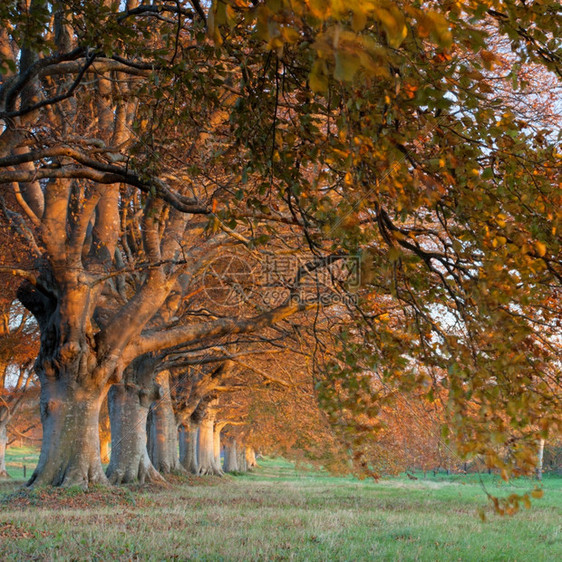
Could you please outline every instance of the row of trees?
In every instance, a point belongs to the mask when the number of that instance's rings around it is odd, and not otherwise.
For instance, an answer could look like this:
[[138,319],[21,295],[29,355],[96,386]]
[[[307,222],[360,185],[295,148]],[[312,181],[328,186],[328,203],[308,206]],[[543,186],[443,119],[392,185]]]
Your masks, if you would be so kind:
[[[4,184],[3,217],[27,251],[5,256],[3,270],[23,280],[16,295],[40,327],[40,349],[34,366],[40,384],[43,439],[39,464],[29,484],[72,485],[106,482],[100,459],[99,411],[107,395],[113,444],[108,476],[116,483],[149,476],[171,463],[163,447],[172,440],[170,409],[159,406],[175,400],[182,404],[183,452],[190,450],[191,419],[212,393],[198,391],[239,357],[280,349],[310,362],[320,402],[338,436],[351,448],[356,466],[371,470],[370,448],[381,410],[393,407],[401,394],[415,391],[439,405],[460,455],[483,455],[487,464],[518,474],[533,469],[539,439],[560,431],[558,339],[560,278],[560,156],[553,112],[561,74],[560,13],[556,0],[441,3],[377,0],[362,3],[222,0],[214,2],[91,2],[18,0],[0,6],[0,183]],[[191,365],[215,365],[205,374],[186,369]],[[171,386],[166,377],[178,370],[181,374]],[[144,435],[147,416],[156,429]]]

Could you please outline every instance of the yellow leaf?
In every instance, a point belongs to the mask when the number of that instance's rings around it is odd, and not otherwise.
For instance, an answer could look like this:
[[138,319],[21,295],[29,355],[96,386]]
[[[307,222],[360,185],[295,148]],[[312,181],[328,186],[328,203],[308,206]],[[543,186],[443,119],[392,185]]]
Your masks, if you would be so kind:
[[327,19],[330,13],[331,9],[330,2],[325,0],[308,0],[307,4],[310,10],[314,17],[321,19]]
[[312,67],[311,71],[309,75],[309,86],[314,92],[321,93],[325,92],[328,88],[329,83],[326,68],[325,62],[317,58]]
[[400,258],[401,254],[400,250],[396,247],[392,247],[389,251],[388,253],[388,257],[390,262],[394,262],[398,260]]
[[353,31],[357,32],[362,31],[365,27],[367,22],[367,18],[365,12],[361,10],[354,10],[352,18],[352,27]]
[[436,12],[431,11],[425,12],[425,16],[430,20],[433,28],[432,30],[432,34],[439,44],[444,47],[450,47],[452,43],[452,35],[450,31],[448,22],[442,14]]
[[531,492],[532,497],[538,499],[542,498],[543,496],[543,490],[538,488],[537,488]]
[[537,254],[541,257],[545,256],[547,249],[545,244],[537,240],[534,244],[535,249]]
[[343,51],[337,51],[335,57],[335,64],[334,79],[345,81],[352,81],[360,66],[360,59],[356,56],[354,54]]
[[400,10],[395,6],[389,6],[389,9],[381,8],[375,8],[374,13],[375,17],[379,20],[386,34],[389,45],[394,48],[398,48],[406,37],[408,32],[404,17]]

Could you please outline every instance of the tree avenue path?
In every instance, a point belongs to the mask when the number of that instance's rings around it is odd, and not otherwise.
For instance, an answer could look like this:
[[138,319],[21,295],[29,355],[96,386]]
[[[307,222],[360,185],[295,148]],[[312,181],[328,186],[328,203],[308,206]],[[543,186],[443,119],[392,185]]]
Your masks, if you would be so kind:
[[[544,482],[545,496],[534,503],[531,510],[523,509],[512,517],[500,517],[488,511],[485,523],[478,516],[478,509],[487,502],[478,475],[440,475],[410,480],[403,477],[361,481],[348,477],[334,477],[322,472],[305,471],[281,459],[262,459],[253,472],[238,476],[176,479],[170,486],[124,487],[113,489],[16,491],[16,483],[4,484],[0,501],[0,559],[69,560],[469,560],[554,560],[562,558],[562,495],[559,477],[547,477]],[[515,492],[521,494],[534,485],[531,481],[522,479],[506,484],[496,475],[482,475],[488,491],[500,495]]]

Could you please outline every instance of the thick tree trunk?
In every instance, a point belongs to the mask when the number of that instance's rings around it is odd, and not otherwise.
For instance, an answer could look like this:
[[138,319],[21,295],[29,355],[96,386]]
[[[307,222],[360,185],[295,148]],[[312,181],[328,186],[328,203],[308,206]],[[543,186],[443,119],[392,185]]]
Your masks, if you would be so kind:
[[7,445],[7,420],[5,421],[0,421],[0,479],[9,478],[6,467],[5,461],[5,457]]
[[210,407],[201,423],[199,433],[199,474],[204,475],[217,475],[221,476],[224,474],[220,466],[216,463],[214,447],[214,424],[216,412]]
[[163,482],[164,479],[153,466],[148,455],[146,427],[148,411],[151,400],[135,385],[121,384],[112,386],[108,395],[108,401],[111,430],[112,450],[110,463],[106,473],[110,482],[116,484],[129,483],[138,481],[142,484],[147,481],[154,482]]
[[148,449],[150,458],[154,466],[159,472],[164,474],[172,472],[185,472],[179,461],[178,432],[169,389],[169,374],[166,370],[157,375],[156,380],[162,390],[161,398],[152,405],[148,418]]
[[185,470],[193,474],[199,474],[199,467],[197,451],[197,447],[198,427],[194,424],[187,422],[189,426],[181,425],[179,431],[180,462]]
[[86,487],[91,484],[107,484],[107,479],[103,471],[100,455],[99,426],[99,411],[106,393],[105,389],[84,389],[75,385],[68,376],[52,380],[44,377],[41,387],[41,418],[43,429],[43,438],[40,456],[37,466],[27,485],[80,486]]
[[257,465],[255,452],[253,448],[251,447],[246,447],[245,450],[245,454],[246,462],[248,470],[249,470],[256,467]]
[[224,472],[239,472],[237,445],[236,439],[231,439],[226,442],[224,450]]

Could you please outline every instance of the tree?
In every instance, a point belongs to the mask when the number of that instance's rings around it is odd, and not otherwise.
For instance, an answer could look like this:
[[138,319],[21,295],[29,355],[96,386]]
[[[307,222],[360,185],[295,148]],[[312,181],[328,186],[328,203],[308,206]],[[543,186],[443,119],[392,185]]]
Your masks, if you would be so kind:
[[128,368],[124,375],[123,383],[111,385],[108,396],[108,405],[111,428],[111,457],[106,473],[111,483],[127,483],[139,481],[142,485],[145,481],[164,481],[151,461],[147,447],[147,421],[151,404],[156,400],[160,400],[165,390],[154,382],[154,374],[155,362],[149,357],[138,357]]
[[[226,318],[161,332],[143,329],[165,302],[180,277],[190,268],[183,258],[182,238],[185,230],[198,227],[196,216],[212,212],[204,188],[194,197],[182,194],[188,190],[181,177],[156,169],[142,159],[152,157],[146,151],[133,168],[126,162],[144,145],[144,137],[135,144],[134,125],[150,136],[151,127],[136,110],[156,75],[150,70],[175,61],[172,46],[177,43],[163,30],[175,30],[174,25],[158,17],[158,10],[129,3],[125,12],[117,12],[114,4],[98,4],[79,14],[66,2],[31,2],[23,20],[10,2],[3,10],[2,54],[6,71],[3,76],[1,116],[8,125],[2,135],[2,183],[14,185],[16,205],[10,210],[37,259],[33,269],[9,269],[27,281],[19,290],[19,298],[34,315],[41,329],[41,347],[36,366],[41,385],[41,407],[44,436],[39,464],[29,484],[86,484],[106,481],[99,460],[98,418],[100,406],[110,385],[122,381],[122,373],[136,357],[231,331],[253,330],[294,313],[303,307],[292,303],[249,319]],[[200,42],[201,28],[183,8],[171,8],[164,3],[162,7],[180,22],[190,41]],[[163,46],[164,56],[143,38],[149,34],[171,38]],[[28,148],[26,134],[34,135],[41,121],[43,138],[35,149]],[[82,82],[87,75],[95,80],[94,97],[85,90]],[[138,282],[130,291],[126,286],[128,274]],[[201,137],[201,129],[194,123],[192,141]],[[197,267],[197,254],[188,255],[191,267]],[[196,65],[204,63],[211,50],[210,45]],[[121,82],[112,82],[111,76],[121,76]],[[188,102],[198,103],[196,92]],[[87,123],[96,123],[95,131],[88,128]],[[156,109],[148,97],[150,111]]]
[[[5,454],[8,443],[8,433],[9,425],[25,402],[29,398],[33,377],[31,366],[37,348],[36,327],[30,320],[29,316],[17,303],[13,302],[8,289],[8,294],[1,298],[0,347],[0,375],[1,379],[0,390],[0,479],[8,476],[5,463]],[[6,285],[10,289],[10,282]]]
[[[97,426],[98,409],[110,383],[119,383],[127,366],[139,356],[207,343],[225,335],[254,332],[308,310],[315,316],[325,307],[318,272],[333,271],[350,256],[361,256],[363,285],[346,311],[358,324],[337,334],[341,351],[326,371],[325,403],[328,407],[332,384],[370,392],[369,378],[378,372],[391,387],[424,386],[425,375],[448,389],[449,411],[465,453],[486,453],[490,439],[509,440],[505,419],[520,430],[540,419],[545,432],[557,426],[556,399],[543,374],[555,366],[551,335],[537,329],[554,292],[546,282],[556,276],[559,247],[552,232],[560,218],[550,218],[540,194],[556,203],[559,165],[551,135],[515,117],[509,100],[491,99],[489,74],[497,58],[491,36],[505,37],[522,63],[532,62],[559,76],[560,20],[554,0],[535,5],[450,3],[431,7],[412,2],[237,2],[214,2],[209,11],[166,2],[138,5],[97,4],[78,14],[69,2],[32,2],[22,16],[10,2],[0,13],[4,23],[0,49],[4,62],[0,115],[6,124],[0,144],[0,182],[14,186],[14,203],[7,211],[37,256],[36,268],[10,268],[27,282],[18,295],[37,318],[42,334],[37,373],[41,381],[44,439],[41,458],[32,482],[66,484],[102,481]],[[180,280],[196,272],[212,250],[221,251],[225,240],[235,241],[249,254],[305,258],[277,302],[253,302],[240,313],[205,314],[168,329],[151,322],[180,284],[179,299],[189,294]],[[529,447],[521,446],[511,459],[518,470],[530,469]],[[349,279],[328,281],[348,293]],[[376,309],[381,300],[393,312],[386,317]],[[83,88],[85,77],[94,79],[93,94]],[[316,282],[306,290],[302,282],[316,275]],[[530,432],[517,443],[537,442]],[[470,408],[476,399],[483,407],[477,412]],[[372,397],[357,402],[367,408]]]
[[156,381],[161,390],[159,399],[152,405],[148,419],[149,451],[150,457],[157,470],[163,473],[167,473],[182,470],[178,455],[178,434],[176,418],[173,408],[170,392],[169,371],[163,370],[157,374]]
[[[554,130],[524,117],[511,99],[494,97],[494,85],[511,79],[520,96],[530,96],[517,65],[537,64],[555,80],[560,78],[560,12],[555,2],[529,6],[500,1],[492,7],[462,2],[437,6],[383,2],[310,4],[291,11],[286,3],[263,2],[258,9],[248,8],[249,28],[281,55],[290,77],[283,75],[283,92],[296,72],[291,54],[302,41],[314,42],[313,63],[307,70],[310,87],[325,96],[317,108],[319,134],[314,139],[331,154],[319,176],[337,172],[342,182],[329,188],[330,201],[306,197],[305,209],[329,208],[338,233],[350,247],[363,246],[368,284],[375,295],[387,294],[400,304],[401,311],[391,315],[362,315],[366,330],[343,334],[339,368],[335,365],[328,385],[349,385],[351,397],[374,394],[369,384],[374,372],[399,389],[424,385],[435,395],[430,379],[419,373],[419,362],[435,367],[433,383],[448,389],[448,411],[458,445],[464,455],[481,454],[508,471],[531,472],[538,437],[532,423],[541,421],[543,433],[559,430],[559,377],[556,321],[550,315],[558,290],[551,285],[559,276],[559,241],[553,238],[560,220],[545,209],[558,206],[560,165]],[[278,169],[302,168],[303,160],[290,141],[276,144]],[[502,58],[502,49],[496,49],[498,36],[512,48],[514,62],[507,77],[493,76],[492,70]],[[512,444],[507,466],[494,451],[493,441]],[[280,109],[278,126],[289,139],[291,124]],[[356,414],[373,407],[372,398],[355,401]],[[221,12],[216,3],[218,21],[230,22],[236,10]],[[369,219],[380,227],[370,231],[360,226]]]

